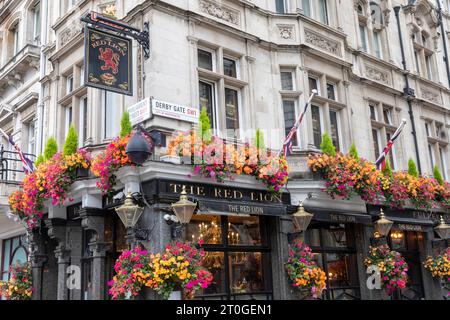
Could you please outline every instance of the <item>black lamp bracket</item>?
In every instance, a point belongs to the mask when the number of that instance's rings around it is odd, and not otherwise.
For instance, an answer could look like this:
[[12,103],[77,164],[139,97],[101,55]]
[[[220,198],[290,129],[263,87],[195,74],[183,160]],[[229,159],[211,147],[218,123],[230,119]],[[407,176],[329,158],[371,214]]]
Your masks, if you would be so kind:
[[80,20],[95,27],[115,32],[119,35],[126,36],[130,37],[134,39],[142,46],[145,60],[150,59],[150,54],[149,23],[147,22],[144,23],[144,28],[142,31],[126,23],[95,12],[90,12],[83,16]]

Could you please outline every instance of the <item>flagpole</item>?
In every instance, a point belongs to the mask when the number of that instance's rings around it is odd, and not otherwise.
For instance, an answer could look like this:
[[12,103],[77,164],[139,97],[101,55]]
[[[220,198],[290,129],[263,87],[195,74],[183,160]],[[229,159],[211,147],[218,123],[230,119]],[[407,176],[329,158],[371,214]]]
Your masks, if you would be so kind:
[[[297,128],[298,130],[298,127],[301,123],[309,105],[310,105],[313,99],[318,92],[316,89],[313,89],[311,94],[305,105],[303,110],[299,116],[294,124],[294,125],[291,130],[294,128]],[[278,157],[280,156],[284,148],[284,147],[288,141],[287,140],[290,134],[287,135],[284,140],[282,149],[278,152]]]
[[[392,143],[396,140],[399,135],[406,125],[407,121],[406,119],[402,119],[402,121],[400,125],[392,136],[388,143],[392,141]],[[383,157],[384,157],[388,156],[385,153],[386,146],[385,148],[377,160],[376,160],[375,164],[378,164],[381,160],[382,162]],[[390,151],[389,149],[388,153]]]

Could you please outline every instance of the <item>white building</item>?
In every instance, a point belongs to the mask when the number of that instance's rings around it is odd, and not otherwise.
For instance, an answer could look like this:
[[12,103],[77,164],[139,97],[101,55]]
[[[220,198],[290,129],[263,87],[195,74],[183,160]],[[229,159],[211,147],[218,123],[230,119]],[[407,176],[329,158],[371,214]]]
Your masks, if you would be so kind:
[[[41,153],[48,137],[55,137],[61,147],[71,121],[79,132],[79,145],[97,151],[119,133],[121,113],[128,107],[147,97],[187,106],[206,105],[215,129],[223,133],[227,129],[242,129],[241,140],[251,138],[256,128],[264,129],[268,146],[277,149],[281,147],[284,131],[275,134],[269,130],[290,129],[313,89],[319,90],[299,131],[299,142],[294,149],[298,153],[318,148],[323,132],[329,132],[337,148],[345,153],[354,142],[361,156],[375,161],[403,118],[407,120],[407,127],[392,149],[391,164],[395,170],[406,170],[409,157],[415,160],[423,174],[431,174],[435,164],[439,167],[445,179],[449,179],[450,77],[447,54],[449,48],[450,0],[441,1],[443,30],[439,19],[438,0],[379,0],[370,2],[366,0],[217,0],[114,1],[86,0],[36,1],[13,0],[0,2],[0,125],[26,152],[36,155]],[[80,17],[91,11],[103,12],[110,5],[116,5],[117,17],[140,29],[148,22],[150,27],[150,59],[144,59],[140,45],[134,40],[134,96],[123,96],[84,86],[84,32]],[[6,240],[20,233],[20,227],[4,216],[8,212],[7,197],[20,176],[14,177],[0,184],[0,239]],[[177,129],[188,129],[191,123],[155,116],[145,123],[146,128],[160,130],[167,133]],[[5,138],[2,142],[5,149],[11,148]]]

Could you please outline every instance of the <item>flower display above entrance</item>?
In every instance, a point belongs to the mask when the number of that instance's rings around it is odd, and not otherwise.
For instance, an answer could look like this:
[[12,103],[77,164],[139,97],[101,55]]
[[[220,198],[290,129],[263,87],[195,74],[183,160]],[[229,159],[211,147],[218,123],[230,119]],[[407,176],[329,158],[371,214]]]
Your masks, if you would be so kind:
[[402,208],[410,201],[415,208],[421,210],[428,210],[440,206],[446,209],[450,209],[450,184],[447,182],[439,183],[435,178],[422,176],[416,177],[406,172],[400,172],[388,173],[377,170],[374,164],[364,159],[358,159],[349,154],[338,153],[336,156],[326,154],[316,155],[311,155],[308,161],[308,165],[313,172],[320,173],[326,181],[326,187],[325,191],[332,197],[340,197],[345,199],[349,199],[356,195],[360,196],[363,201],[374,204],[382,204],[389,207]]
[[189,132],[177,132],[169,145],[167,154],[171,156],[177,156],[187,158],[192,165],[194,174],[210,178],[218,182],[222,182],[227,179],[233,179],[234,175],[248,175],[253,176],[258,180],[263,182],[267,187],[269,191],[277,193],[284,187],[288,180],[288,165],[285,156],[280,157],[275,153],[249,144],[249,143],[239,146],[228,144],[218,136],[213,136],[209,139],[202,139],[198,132],[193,130]]

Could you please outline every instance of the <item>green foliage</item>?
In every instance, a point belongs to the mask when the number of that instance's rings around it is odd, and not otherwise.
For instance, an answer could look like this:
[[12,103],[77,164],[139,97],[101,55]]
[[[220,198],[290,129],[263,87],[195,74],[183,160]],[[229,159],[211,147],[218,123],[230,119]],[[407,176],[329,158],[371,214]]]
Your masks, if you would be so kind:
[[409,174],[415,177],[418,177],[418,173],[416,165],[413,159],[409,159],[408,164],[408,174]]
[[254,146],[258,149],[262,149],[264,150],[266,149],[265,145],[264,136],[263,132],[258,128],[256,131],[256,134],[253,142]]
[[211,141],[212,137],[211,123],[205,106],[203,106],[200,114],[199,121],[199,134],[202,139],[207,143]]
[[120,137],[122,138],[130,134],[133,128],[129,117],[129,112],[124,112],[122,116],[121,123]]
[[71,123],[63,148],[63,155],[67,156],[76,153],[78,148],[78,135],[73,124],[74,123]]
[[390,162],[387,158],[386,161],[385,167],[382,171],[382,173],[386,176],[388,176],[392,178],[393,177],[393,173],[392,168],[390,164]]
[[36,166],[34,167],[37,167],[45,161],[44,155],[42,154],[40,154],[37,158],[34,165]]
[[321,149],[323,153],[332,156],[336,156],[336,150],[334,145],[330,136],[327,132],[325,132],[322,137],[322,142],[320,146]]
[[358,160],[359,159],[359,155],[355,144],[353,142],[349,150],[350,157],[351,155],[353,158]]
[[58,147],[55,138],[51,137],[50,137],[47,142],[44,152],[44,159],[47,160],[51,159],[55,153],[56,154],[58,151]]
[[433,175],[436,180],[440,185],[444,185],[444,180],[440,171],[437,165],[435,167],[434,165],[433,171]]

